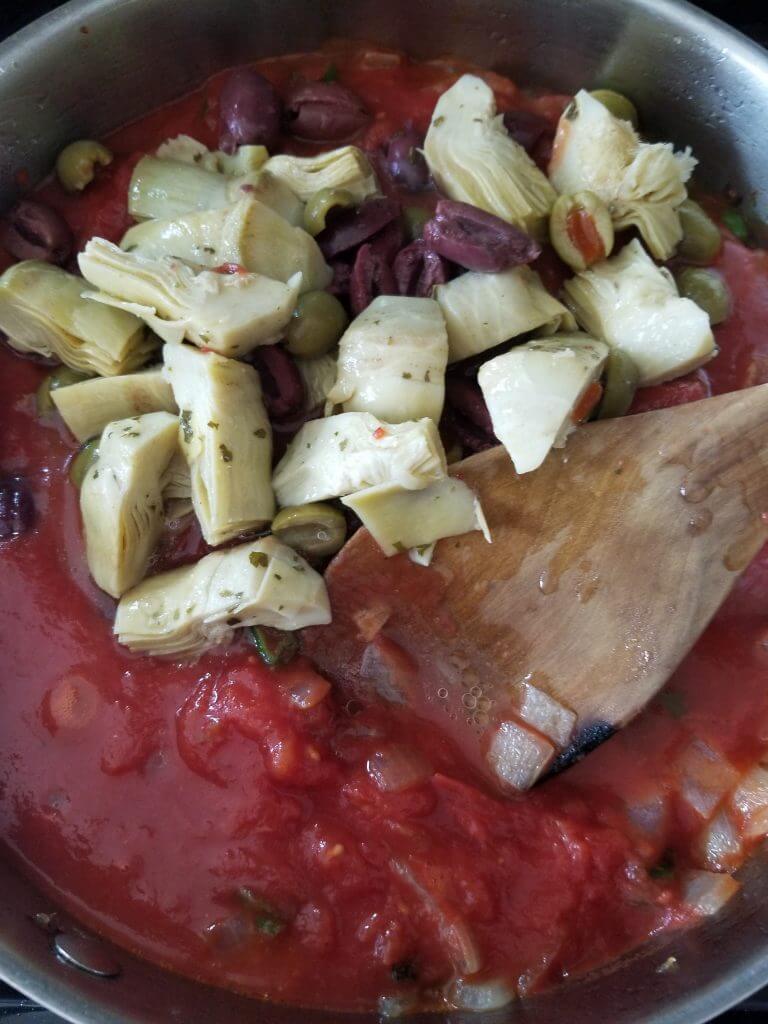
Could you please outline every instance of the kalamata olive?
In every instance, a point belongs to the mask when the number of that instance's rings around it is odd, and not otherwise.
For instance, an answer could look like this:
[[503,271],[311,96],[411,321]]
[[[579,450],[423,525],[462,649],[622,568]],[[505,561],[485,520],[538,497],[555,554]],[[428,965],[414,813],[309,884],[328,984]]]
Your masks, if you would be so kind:
[[355,316],[363,311],[376,296],[397,294],[397,287],[392,270],[384,258],[374,250],[370,244],[365,244],[359,248],[352,272],[350,283],[350,305]]
[[330,259],[359,245],[368,240],[400,215],[400,207],[396,200],[383,197],[376,197],[364,201],[359,207],[339,210],[334,214],[333,221],[321,232],[317,235],[316,240],[326,259]]
[[251,68],[243,67],[231,72],[224,83],[219,100],[219,148],[230,155],[241,145],[260,144],[271,150],[276,146],[280,134],[282,109],[280,97],[270,82],[263,76]]
[[295,137],[311,141],[333,143],[340,142],[353,136],[366,125],[370,117],[361,100],[348,89],[335,82],[310,82],[293,89],[287,98],[284,121],[287,131]]
[[26,533],[33,526],[35,517],[35,510],[32,496],[26,484],[19,477],[0,479],[0,541]]
[[279,344],[256,347],[248,356],[248,360],[259,372],[265,405],[270,418],[282,419],[296,413],[303,408],[305,395],[303,380],[291,356]]
[[437,253],[430,249],[421,238],[402,249],[394,261],[394,274],[399,294],[406,296],[430,297],[433,289],[436,285],[445,283],[448,279],[448,266],[446,261]]
[[446,402],[466,419],[483,432],[493,437],[493,429],[490,415],[479,386],[476,381],[463,377],[458,377],[449,375],[446,379]]
[[460,443],[465,450],[474,453],[480,452],[495,446],[498,442],[494,435],[482,430],[459,413],[449,410],[447,417],[451,432]]
[[554,128],[546,118],[533,112],[521,110],[512,110],[503,115],[504,126],[510,136],[530,154],[541,140],[547,136],[554,134]]
[[372,250],[388,264],[391,265],[404,243],[404,231],[401,218],[397,218],[388,224],[368,240]]
[[388,173],[395,182],[411,191],[419,191],[429,186],[430,177],[429,169],[421,150],[423,138],[410,127],[390,139],[386,151],[386,165]]
[[434,217],[424,225],[423,236],[425,244],[435,252],[469,270],[491,273],[497,273],[510,267],[531,262],[541,254],[541,248],[539,244],[519,229],[494,215],[465,203],[448,200],[439,200]]
[[333,272],[333,278],[328,288],[329,292],[338,297],[348,295],[352,271],[352,264],[343,259],[330,261],[329,264]]
[[61,216],[54,209],[36,201],[25,199],[18,202],[9,212],[0,226],[0,243],[10,255],[19,260],[40,260],[60,265],[66,262],[72,250],[73,238],[70,228]]

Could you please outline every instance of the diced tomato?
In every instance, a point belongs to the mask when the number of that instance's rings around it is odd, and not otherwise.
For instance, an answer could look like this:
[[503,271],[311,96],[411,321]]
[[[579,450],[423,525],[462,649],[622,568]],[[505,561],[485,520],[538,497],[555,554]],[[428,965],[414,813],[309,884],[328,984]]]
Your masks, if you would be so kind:
[[593,381],[586,389],[580,400],[574,408],[571,414],[572,421],[578,424],[585,421],[602,398],[603,388],[599,382]]

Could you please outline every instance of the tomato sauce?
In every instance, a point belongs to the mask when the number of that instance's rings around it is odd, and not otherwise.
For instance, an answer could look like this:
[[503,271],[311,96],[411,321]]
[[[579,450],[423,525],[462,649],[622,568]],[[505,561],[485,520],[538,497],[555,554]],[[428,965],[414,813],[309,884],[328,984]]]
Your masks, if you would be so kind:
[[[696,919],[681,897],[680,870],[702,865],[701,835],[707,815],[694,813],[688,792],[693,758],[706,748],[707,781],[723,796],[768,748],[768,550],[748,569],[717,618],[661,696],[637,720],[573,768],[523,796],[506,800],[490,794],[442,732],[398,709],[347,702],[324,688],[306,658],[281,670],[266,669],[243,640],[186,665],[130,655],[110,635],[115,603],[92,584],[85,565],[76,494],[66,472],[76,446],[59,421],[36,414],[34,393],[46,369],[3,350],[0,354],[0,423],[3,473],[23,475],[32,483],[38,516],[34,531],[0,545],[0,746],[0,832],[7,852],[54,897],[88,925],[139,954],[191,976],[273,1000],[341,1009],[373,1009],[381,996],[405,998],[406,1005],[441,1007],[441,988],[454,976],[504,980],[521,997],[607,962],[658,933]],[[410,120],[424,130],[436,98],[466,68],[458,62],[408,63],[403,57],[338,46],[321,54],[264,61],[258,66],[279,86],[333,69],[377,113],[364,144],[373,147]],[[768,380],[768,254],[748,249],[726,232],[719,266],[734,295],[734,314],[716,330],[721,355],[698,375],[639,393],[634,409],[659,407]],[[193,94],[116,133],[109,142],[117,159],[82,196],[67,197],[51,182],[40,193],[67,217],[81,244],[95,233],[117,240],[128,225],[124,192],[136,158],[181,131],[213,146],[220,75]],[[566,97],[528,97],[507,80],[486,73],[503,109],[519,105],[557,119]],[[195,556],[197,538],[181,534],[165,538],[163,565]],[[401,602],[425,600],[417,570],[398,587]],[[735,868],[750,846],[747,841],[724,866]]]

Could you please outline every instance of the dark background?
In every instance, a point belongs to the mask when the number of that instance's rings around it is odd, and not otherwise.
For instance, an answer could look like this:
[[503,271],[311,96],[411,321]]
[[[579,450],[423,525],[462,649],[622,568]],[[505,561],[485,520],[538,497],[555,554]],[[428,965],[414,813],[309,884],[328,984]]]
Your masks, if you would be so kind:
[[[698,6],[707,10],[768,46],[768,0],[699,0]],[[0,0],[0,39],[5,37],[36,18],[59,5],[58,0]],[[3,1023],[13,1021],[19,1024],[61,1024],[60,1019],[46,1012],[38,1010],[30,1001],[18,996],[0,982],[0,1019]],[[768,987],[744,1004],[719,1018],[716,1024],[768,1024]],[[762,125],[760,129],[768,138],[768,125]]]

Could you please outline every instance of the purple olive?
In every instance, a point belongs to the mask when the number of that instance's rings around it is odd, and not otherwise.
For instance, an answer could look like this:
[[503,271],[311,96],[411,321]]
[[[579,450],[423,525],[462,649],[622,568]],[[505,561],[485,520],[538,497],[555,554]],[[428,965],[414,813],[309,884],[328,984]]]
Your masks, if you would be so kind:
[[382,258],[390,266],[402,247],[404,239],[404,231],[401,219],[397,217],[369,239],[369,243],[374,253]]
[[60,265],[66,262],[72,250],[73,244],[73,235],[65,220],[52,208],[36,201],[25,199],[18,202],[9,212],[0,226],[0,244],[10,255],[19,260],[40,260]]
[[280,136],[282,109],[280,97],[270,82],[263,76],[251,68],[243,67],[231,72],[224,83],[219,100],[219,148],[230,155],[241,145],[261,144],[272,150],[276,145]]
[[551,123],[542,115],[523,110],[514,110],[503,114],[503,120],[504,126],[511,137],[530,154],[544,137],[554,135],[554,129]]
[[359,248],[352,273],[350,284],[350,304],[354,314],[358,315],[379,295],[397,295],[397,287],[393,273],[389,265],[381,255],[375,251],[371,244],[365,244]]
[[32,496],[26,484],[19,478],[7,478],[0,482],[0,541],[23,534],[33,527],[35,516],[35,509]]
[[304,407],[305,393],[303,381],[294,361],[284,348],[278,345],[268,345],[256,348],[247,356],[247,361],[257,369],[259,373],[265,405],[270,418],[283,419],[299,412]]
[[338,259],[330,262],[329,265],[333,272],[333,278],[327,290],[332,294],[338,297],[342,297],[347,295],[349,291],[352,269],[352,265],[344,260]]
[[423,238],[427,246],[446,258],[469,270],[490,273],[497,273],[510,267],[531,262],[541,254],[541,246],[522,231],[498,217],[468,204],[446,200],[439,200],[434,217],[424,225]]
[[448,266],[445,260],[437,253],[429,248],[423,240],[418,239],[400,251],[394,262],[394,272],[399,294],[418,297],[430,297],[433,289],[436,285],[445,283],[448,279]]
[[286,100],[284,121],[286,130],[295,137],[316,142],[336,143],[352,137],[368,123],[370,116],[359,98],[349,90],[335,82],[310,82],[293,89]]
[[493,434],[489,434],[483,431],[460,414],[450,409],[447,414],[447,421],[453,434],[465,449],[473,453],[481,452],[497,445],[498,441]]
[[331,221],[325,229],[316,236],[316,240],[327,261],[367,241],[392,221],[400,217],[400,207],[397,201],[389,198],[379,197],[365,200],[358,208],[334,209]]
[[481,390],[476,381],[465,377],[450,376],[446,377],[446,401],[448,405],[482,432],[493,437],[493,428],[490,415]]
[[423,137],[410,128],[406,128],[403,132],[391,137],[386,150],[386,167],[391,178],[398,184],[413,192],[420,191],[428,187],[430,182],[429,168],[423,155],[420,151],[423,144]]

